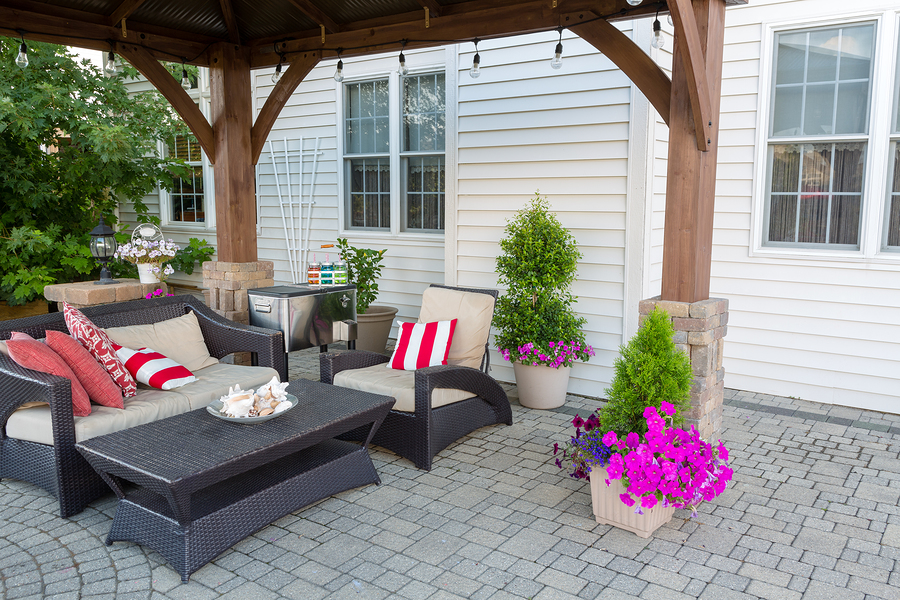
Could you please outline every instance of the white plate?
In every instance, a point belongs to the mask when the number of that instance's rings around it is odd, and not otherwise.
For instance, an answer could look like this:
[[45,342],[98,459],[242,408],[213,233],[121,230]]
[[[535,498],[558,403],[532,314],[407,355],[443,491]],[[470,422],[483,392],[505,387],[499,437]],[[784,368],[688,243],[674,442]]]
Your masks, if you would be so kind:
[[283,411],[264,416],[250,417],[231,417],[220,412],[223,404],[221,400],[215,400],[207,406],[207,411],[212,415],[220,419],[232,422],[244,424],[255,424],[270,420],[286,413],[295,407],[298,401],[297,397],[291,394],[287,394],[286,399],[291,402],[291,406]]

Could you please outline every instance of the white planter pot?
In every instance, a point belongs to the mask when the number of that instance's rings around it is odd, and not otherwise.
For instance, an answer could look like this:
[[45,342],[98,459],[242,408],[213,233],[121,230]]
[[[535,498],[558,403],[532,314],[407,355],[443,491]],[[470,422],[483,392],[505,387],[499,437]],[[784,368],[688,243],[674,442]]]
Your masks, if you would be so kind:
[[151,271],[153,265],[149,263],[140,263],[136,265],[138,270],[140,282],[146,284],[159,283],[160,281],[158,276]]
[[525,365],[515,361],[513,365],[520,405],[536,409],[551,409],[564,405],[571,368],[562,366],[557,369],[541,365]]
[[650,509],[643,509],[643,514],[638,514],[634,512],[635,507],[629,507],[622,502],[619,496],[625,492],[620,480],[610,480],[610,486],[606,485],[605,480],[607,476],[605,469],[598,469],[592,473],[590,482],[593,510],[597,523],[611,525],[634,533],[641,538],[647,538],[658,528],[672,519],[675,509],[671,507],[665,508],[660,504]]

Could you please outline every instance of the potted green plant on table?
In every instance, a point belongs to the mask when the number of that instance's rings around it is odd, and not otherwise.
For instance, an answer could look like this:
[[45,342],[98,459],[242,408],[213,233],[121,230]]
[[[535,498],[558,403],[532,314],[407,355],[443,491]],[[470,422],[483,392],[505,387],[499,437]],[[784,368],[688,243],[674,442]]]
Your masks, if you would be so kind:
[[723,492],[733,473],[728,464],[728,451],[720,441],[716,447],[703,440],[692,425],[689,431],[679,428],[684,422],[683,413],[688,410],[692,375],[689,358],[675,347],[672,337],[674,332],[668,314],[656,308],[649,316],[636,335],[620,349],[620,357],[616,359],[614,379],[607,391],[608,403],[586,419],[576,416],[573,420],[575,433],[565,445],[554,444],[554,455],[562,449],[562,456],[555,460],[559,468],[572,468],[571,477],[590,480],[594,516],[597,522],[625,529],[645,538],[671,519],[675,509],[690,508],[694,517],[700,502],[714,498]]
[[500,283],[508,289],[498,300],[494,316],[497,348],[503,358],[513,363],[520,404],[530,408],[556,408],[564,403],[572,365],[579,360],[587,360],[594,355],[593,348],[587,344],[582,330],[585,320],[574,312],[572,305],[576,299],[569,290],[577,272],[577,263],[581,256],[574,238],[551,211],[548,201],[537,193],[530,203],[506,224],[505,236],[500,242],[502,253],[495,261]]
[[383,257],[387,249],[377,250],[351,246],[346,238],[337,238],[340,259],[347,264],[348,282],[356,285],[357,332],[356,349],[384,353],[387,341],[395,316],[398,311],[396,307],[372,304],[378,296],[378,285],[377,278],[381,275]]

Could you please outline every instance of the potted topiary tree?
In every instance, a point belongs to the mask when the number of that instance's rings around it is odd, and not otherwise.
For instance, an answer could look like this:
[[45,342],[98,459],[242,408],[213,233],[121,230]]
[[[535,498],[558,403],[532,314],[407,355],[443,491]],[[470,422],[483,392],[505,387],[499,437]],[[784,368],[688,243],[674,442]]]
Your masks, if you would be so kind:
[[586,342],[582,328],[586,320],[571,309],[576,298],[568,291],[575,278],[578,261],[582,256],[572,235],[551,212],[548,201],[537,192],[529,204],[507,223],[504,237],[500,242],[502,253],[497,259],[496,266],[500,284],[508,289],[498,300],[493,322],[497,330],[496,341],[500,354],[513,364],[520,402],[524,407],[545,409],[561,406],[564,402],[572,365],[578,360],[588,360],[595,352]]
[[377,297],[378,291],[377,279],[381,274],[382,262],[386,249],[380,250],[354,247],[349,244],[346,238],[337,238],[340,259],[348,265],[348,282],[356,285],[357,311],[357,336],[356,349],[384,353],[394,317],[398,311],[396,307],[372,304]]

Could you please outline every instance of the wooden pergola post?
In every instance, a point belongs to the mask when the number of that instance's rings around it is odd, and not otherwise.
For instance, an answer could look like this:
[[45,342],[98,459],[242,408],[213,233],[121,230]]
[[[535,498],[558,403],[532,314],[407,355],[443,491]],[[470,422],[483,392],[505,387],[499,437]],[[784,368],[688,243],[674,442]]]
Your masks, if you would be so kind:
[[210,87],[211,109],[210,118],[215,140],[216,154],[214,173],[216,204],[216,228],[219,239],[226,242],[218,244],[218,259],[225,262],[242,263],[257,261],[257,246],[254,160],[251,145],[251,130],[253,122],[250,62],[250,53],[248,49],[224,42],[213,46],[210,51]]

